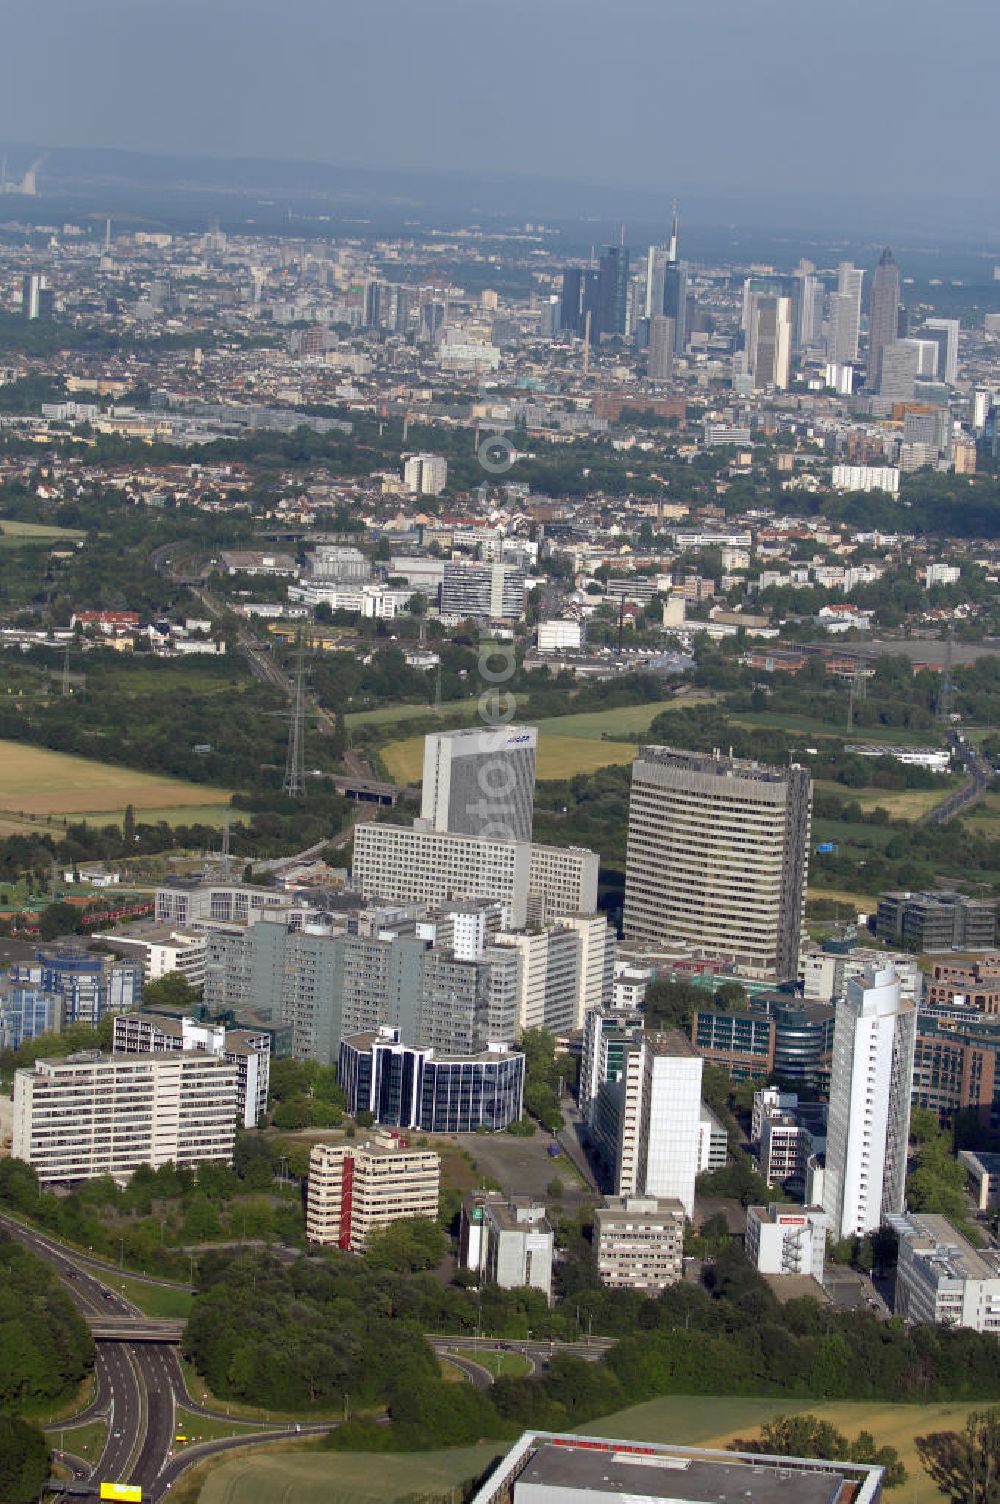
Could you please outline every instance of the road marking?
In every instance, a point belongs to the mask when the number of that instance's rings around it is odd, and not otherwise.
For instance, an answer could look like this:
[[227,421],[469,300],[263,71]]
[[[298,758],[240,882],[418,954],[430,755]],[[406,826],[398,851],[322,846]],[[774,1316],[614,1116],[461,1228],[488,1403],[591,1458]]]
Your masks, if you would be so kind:
[[131,1369],[136,1385],[139,1401],[139,1425],[137,1429],[137,1439],[127,1459],[124,1482],[136,1465],[145,1443],[148,1426],[148,1399],[144,1379],[129,1347],[123,1346],[122,1350],[126,1361]]

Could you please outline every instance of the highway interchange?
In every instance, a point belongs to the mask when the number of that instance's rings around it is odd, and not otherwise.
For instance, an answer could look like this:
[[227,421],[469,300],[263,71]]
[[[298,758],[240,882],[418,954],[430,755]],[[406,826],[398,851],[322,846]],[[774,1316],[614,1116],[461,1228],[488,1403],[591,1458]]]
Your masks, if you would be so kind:
[[[95,1368],[96,1392],[84,1411],[59,1423],[64,1430],[100,1418],[107,1422],[107,1437],[102,1454],[93,1464],[68,1454],[55,1453],[74,1475],[64,1492],[79,1497],[96,1496],[103,1480],[141,1485],[143,1504],[162,1500],[184,1469],[203,1457],[242,1446],[297,1434],[324,1434],[330,1425],[248,1426],[246,1434],[179,1448],[174,1441],[176,1409],[181,1408],[235,1424],[230,1418],[203,1405],[189,1393],[174,1347],[161,1343],[135,1340],[97,1342]],[[91,1323],[107,1317],[142,1318],[136,1306],[114,1289],[114,1271],[7,1217],[0,1216],[0,1229],[23,1242],[56,1271],[81,1315]]]

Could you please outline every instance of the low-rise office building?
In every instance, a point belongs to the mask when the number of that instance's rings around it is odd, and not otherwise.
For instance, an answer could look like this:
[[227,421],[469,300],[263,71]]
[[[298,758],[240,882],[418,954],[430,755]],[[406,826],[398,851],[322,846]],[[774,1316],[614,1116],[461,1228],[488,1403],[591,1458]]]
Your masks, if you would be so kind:
[[942,1215],[913,1213],[889,1218],[899,1241],[894,1310],[908,1322],[962,1327],[978,1332],[1000,1333],[1000,1255],[994,1250],[976,1250]]
[[996,911],[994,902],[970,898],[951,889],[923,892],[896,892],[884,894],[879,900],[876,918],[876,935],[879,941],[889,945],[900,945],[913,952],[954,949],[990,949],[996,942]]
[[545,1207],[524,1196],[509,1197],[497,1192],[472,1192],[463,1200],[460,1235],[460,1262],[462,1267],[477,1271],[484,1280],[506,1289],[528,1287],[540,1289],[550,1301],[554,1253],[554,1232],[547,1219]]
[[623,1196],[606,1198],[594,1211],[594,1241],[598,1273],[602,1283],[613,1288],[626,1288],[655,1293],[679,1281],[683,1275],[684,1207],[676,1198]]
[[435,1151],[411,1147],[407,1139],[379,1133],[366,1143],[317,1144],[310,1153],[305,1231],[310,1242],[363,1254],[373,1231],[404,1219],[437,1217],[440,1185],[440,1157]]
[[347,1111],[354,1117],[360,1111],[369,1111],[378,1125],[438,1133],[472,1132],[482,1128],[498,1132],[519,1120],[522,1114],[525,1054],[505,1045],[494,1045],[481,1052],[464,1056],[437,1054],[433,1048],[402,1044],[398,1029],[384,1027],[373,1033],[355,1035],[341,1041],[337,1078],[347,1097]]
[[85,1051],[59,1059],[38,1059],[33,1067],[15,1072],[12,1155],[31,1164],[43,1183],[70,1182],[107,1176],[124,1183],[138,1167],[232,1160],[237,1115],[238,1071],[233,1062],[198,1051],[129,1055]]
[[768,1206],[751,1206],[747,1208],[745,1246],[747,1257],[756,1270],[762,1274],[811,1276],[822,1285],[827,1233],[830,1226],[829,1219],[821,1207],[772,1204]]

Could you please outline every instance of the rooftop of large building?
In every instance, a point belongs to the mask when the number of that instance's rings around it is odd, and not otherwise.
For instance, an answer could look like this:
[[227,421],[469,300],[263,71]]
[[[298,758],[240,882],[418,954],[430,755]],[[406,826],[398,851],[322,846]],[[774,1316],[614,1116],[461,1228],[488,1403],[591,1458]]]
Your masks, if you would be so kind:
[[544,1497],[548,1491],[625,1499],[634,1504],[717,1504],[738,1498],[745,1504],[869,1504],[878,1497],[882,1473],[881,1468],[835,1461],[772,1457],[546,1433],[526,1433],[505,1457],[473,1499],[473,1504],[492,1504],[513,1486],[513,1500]]
[[754,760],[735,757],[717,750],[711,753],[696,752],[654,744],[641,746],[636,766],[646,763],[671,768],[684,772],[770,784],[783,784],[788,782],[790,769],[761,764]]
[[1000,1279],[1000,1252],[992,1250],[978,1250],[942,1215],[927,1213],[919,1214],[910,1213],[889,1219],[901,1241],[905,1239],[916,1253],[923,1256],[941,1278],[960,1280]]

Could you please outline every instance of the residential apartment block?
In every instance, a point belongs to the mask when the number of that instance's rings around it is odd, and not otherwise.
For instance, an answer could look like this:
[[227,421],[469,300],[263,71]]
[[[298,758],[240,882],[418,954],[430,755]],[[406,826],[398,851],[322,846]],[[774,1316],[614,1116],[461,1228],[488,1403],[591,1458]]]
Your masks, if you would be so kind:
[[157,1014],[128,1013],[117,1015],[114,1020],[113,1049],[116,1054],[155,1054],[200,1051],[233,1064],[238,1074],[237,1113],[239,1122],[246,1128],[253,1128],[263,1121],[267,1108],[271,1039],[270,1033],[227,1028],[221,1024],[201,1023],[193,1019]]
[[603,1284],[613,1288],[637,1289],[653,1295],[682,1279],[685,1209],[677,1198],[660,1198],[645,1196],[606,1197],[594,1211],[594,1240],[598,1274]]
[[57,1059],[39,1059],[32,1068],[15,1071],[12,1155],[31,1164],[43,1183],[70,1182],[107,1176],[123,1183],[141,1165],[186,1164],[232,1160],[238,1107],[239,1071],[233,1062],[198,1051],[139,1055],[104,1054],[87,1051]]
[[432,1150],[412,1148],[406,1139],[379,1133],[366,1143],[318,1144],[311,1150],[307,1191],[306,1230],[309,1241],[363,1254],[373,1231],[404,1219],[437,1217],[440,1179],[440,1156]]

